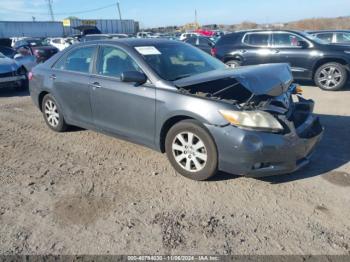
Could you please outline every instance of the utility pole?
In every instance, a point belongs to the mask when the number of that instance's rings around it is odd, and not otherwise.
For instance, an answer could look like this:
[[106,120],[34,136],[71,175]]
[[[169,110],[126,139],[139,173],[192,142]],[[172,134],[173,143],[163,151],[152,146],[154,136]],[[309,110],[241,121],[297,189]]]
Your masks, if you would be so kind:
[[198,20],[197,22],[197,10],[195,8],[195,22],[197,25]]
[[121,31],[123,31],[120,33],[124,33],[123,27],[123,23],[121,14],[120,5],[119,1],[117,1],[117,7],[119,15],[120,23],[121,27]]
[[49,13],[51,17],[51,21],[55,21],[54,16],[52,5],[52,0],[47,0],[49,11]]

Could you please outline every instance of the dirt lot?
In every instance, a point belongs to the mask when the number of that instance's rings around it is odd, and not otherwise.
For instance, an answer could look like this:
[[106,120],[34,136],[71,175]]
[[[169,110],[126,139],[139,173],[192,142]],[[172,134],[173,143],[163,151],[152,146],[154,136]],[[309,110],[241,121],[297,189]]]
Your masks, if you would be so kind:
[[62,134],[54,133],[47,128],[39,112],[33,105],[27,94],[10,91],[0,91],[0,254],[230,254],[350,254],[350,91],[324,92],[315,87],[306,87],[304,95],[317,101],[317,110],[326,128],[325,136],[310,165],[303,170],[294,174],[257,180],[221,174],[210,182],[196,182],[183,178],[175,173],[164,155],[136,145],[90,131],[76,129]]

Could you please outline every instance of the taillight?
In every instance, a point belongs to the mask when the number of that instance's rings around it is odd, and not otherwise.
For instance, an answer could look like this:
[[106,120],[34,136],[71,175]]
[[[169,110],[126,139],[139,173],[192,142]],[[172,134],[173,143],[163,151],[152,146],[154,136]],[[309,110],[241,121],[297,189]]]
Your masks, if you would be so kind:
[[30,72],[28,74],[28,79],[31,80],[33,79],[33,74],[34,73]]
[[211,55],[215,57],[217,52],[217,49],[213,47],[212,49],[211,47]]

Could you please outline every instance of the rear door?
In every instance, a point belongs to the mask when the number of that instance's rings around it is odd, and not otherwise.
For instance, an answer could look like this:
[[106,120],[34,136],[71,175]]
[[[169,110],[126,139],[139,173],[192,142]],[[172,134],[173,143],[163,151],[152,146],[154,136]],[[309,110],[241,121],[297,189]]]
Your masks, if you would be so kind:
[[274,63],[288,63],[291,67],[293,74],[296,78],[309,78],[311,73],[311,69],[315,56],[311,54],[314,50],[311,43],[307,40],[296,34],[289,32],[281,32],[272,32],[273,40],[272,47],[275,54],[273,60]]
[[242,65],[252,65],[261,64],[272,63],[275,53],[271,46],[271,32],[250,32],[245,34],[242,40],[242,48],[243,49],[239,50],[240,54],[243,58]]
[[154,86],[150,82],[140,86],[135,86],[135,83],[130,83],[122,82],[120,78],[122,72],[129,71],[142,71],[133,58],[124,50],[115,46],[101,45],[99,50],[94,74],[91,79],[92,92],[91,95],[92,107],[95,126],[105,131],[123,136],[130,140],[150,146],[154,146],[155,110],[155,97],[156,91]]
[[93,124],[90,99],[91,88],[90,84],[90,73],[92,69],[93,61],[98,46],[95,45],[72,49],[54,65],[53,69],[48,81],[50,81],[54,87],[55,96],[59,102],[67,119],[74,123],[82,123],[89,126]]

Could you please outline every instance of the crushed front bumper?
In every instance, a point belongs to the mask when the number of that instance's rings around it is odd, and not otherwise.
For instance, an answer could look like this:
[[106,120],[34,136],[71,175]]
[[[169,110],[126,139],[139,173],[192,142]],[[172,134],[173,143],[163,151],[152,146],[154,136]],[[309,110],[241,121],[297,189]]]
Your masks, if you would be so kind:
[[219,160],[219,170],[230,173],[252,177],[261,177],[294,172],[309,163],[312,154],[315,147],[321,139],[323,132],[323,128],[320,123],[319,118],[312,113],[314,104],[312,100],[302,99],[294,105],[293,112],[285,122],[289,131],[285,134],[277,134],[264,132],[245,130],[229,125],[224,127],[212,126],[207,126],[213,136],[218,148]]

